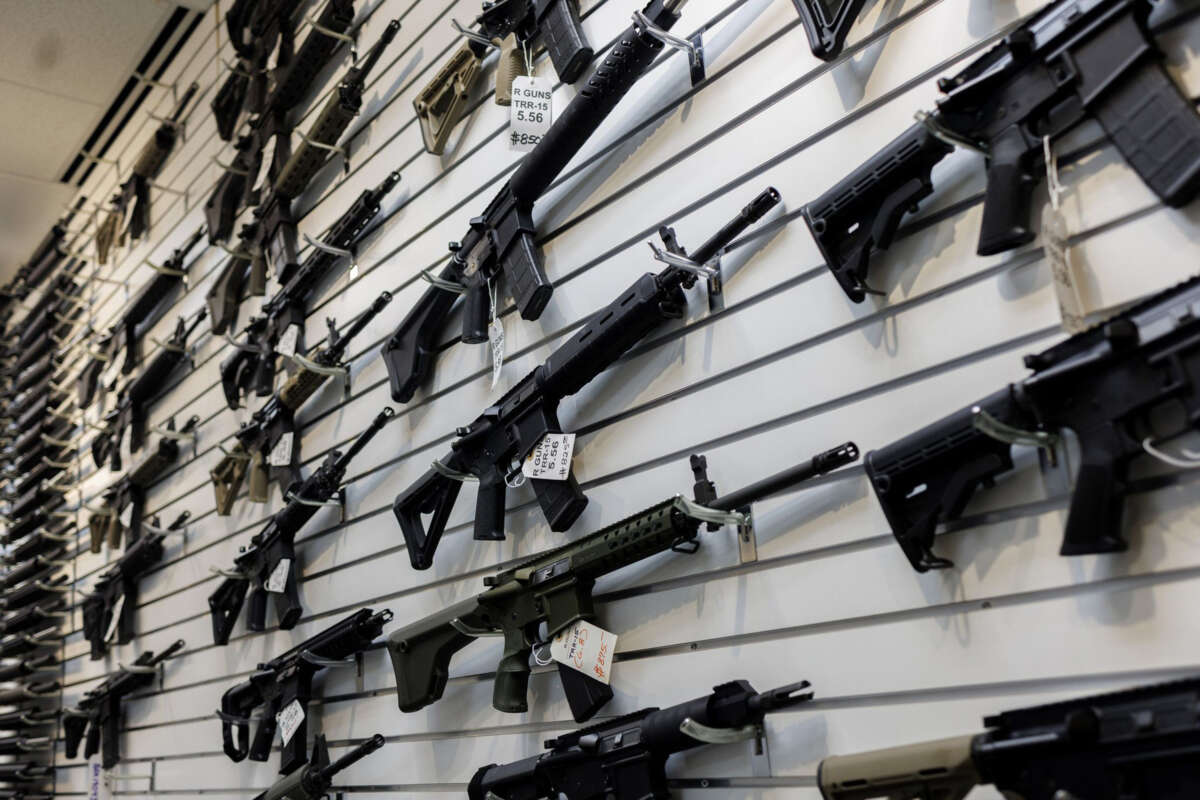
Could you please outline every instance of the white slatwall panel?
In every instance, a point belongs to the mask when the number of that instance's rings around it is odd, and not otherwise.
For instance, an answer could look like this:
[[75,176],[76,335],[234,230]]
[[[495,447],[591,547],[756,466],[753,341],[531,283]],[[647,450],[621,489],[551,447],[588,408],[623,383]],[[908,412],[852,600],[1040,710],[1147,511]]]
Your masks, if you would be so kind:
[[[305,617],[293,632],[248,633],[240,622],[227,648],[212,646],[206,599],[220,579],[212,575],[280,504],[238,506],[228,519],[214,515],[208,473],[246,412],[225,409],[217,371],[229,345],[205,332],[195,338],[197,369],[176,381],[152,409],[151,424],[200,416],[198,448],[151,491],[148,508],[168,521],[190,510],[191,529],[141,585],[137,641],[90,662],[75,613],[65,650],[68,703],[136,653],[186,638],[185,656],[168,664],[162,688],[127,703],[120,772],[154,777],[121,783],[126,796],[197,795],[241,798],[270,784],[276,764],[231,764],[221,752],[215,709],[223,692],[263,661],[362,605],[391,608],[401,625],[471,595],[497,566],[583,534],[690,486],[687,454],[705,452],[718,487],[732,489],[849,438],[868,451],[1021,376],[1020,356],[1059,339],[1053,290],[1039,248],[985,258],[974,254],[983,185],[980,159],[960,151],[934,171],[938,192],[919,213],[934,222],[908,231],[876,265],[873,280],[887,297],[852,306],[826,271],[796,211],[910,124],[913,110],[932,104],[937,77],[957,69],[1039,1],[913,0],[873,4],[854,28],[843,58],[829,66],[813,58],[788,0],[690,0],[676,32],[709,26],[710,81],[689,92],[682,57],[675,55],[640,83],[535,211],[556,295],[540,321],[530,324],[507,314],[508,364],[493,394],[484,348],[456,346],[442,354],[431,382],[353,463],[347,520],[321,511],[298,543]],[[755,758],[748,747],[707,748],[672,762],[682,798],[816,798],[814,771],[822,756],[970,730],[989,712],[1178,673],[1200,660],[1194,635],[1200,558],[1195,483],[1182,479],[1131,500],[1128,555],[1065,560],[1057,556],[1067,498],[1063,476],[1019,470],[977,500],[939,546],[960,565],[954,572],[917,576],[894,544],[859,467],[757,506],[760,562],[740,567],[730,532],[710,534],[694,557],[665,553],[598,585],[602,621],[621,636],[610,714],[682,701],[738,676],[764,689],[805,677],[815,683],[817,702],[771,719],[768,757]],[[393,304],[354,342],[352,397],[328,388],[301,412],[305,469],[351,438],[389,398],[378,346],[425,288],[418,272],[439,262],[517,162],[504,141],[508,113],[483,94],[441,159],[424,153],[410,103],[457,42],[449,22],[477,14],[477,0],[376,0],[359,10],[364,46],[395,16],[404,25],[370,84],[352,143],[351,171],[328,166],[301,202],[302,229],[316,236],[362,191],[396,168],[403,174],[353,281],[340,280],[310,311],[308,342],[323,337],[325,316],[347,321],[384,288],[395,293]],[[592,502],[572,532],[549,533],[527,489],[510,493],[507,542],[479,543],[469,536],[475,490],[465,486],[432,570],[412,571],[389,503],[447,447],[448,435],[536,365],[586,317],[652,264],[642,243],[667,222],[693,247],[766,185],[778,187],[787,206],[768,230],[730,257],[725,311],[711,316],[694,296],[687,320],[661,333],[562,406],[561,420],[580,434],[574,467]],[[459,795],[477,766],[535,753],[544,737],[574,726],[553,672],[535,672],[528,715],[502,715],[489,704],[498,646],[484,639],[455,660],[444,700],[414,715],[396,710],[387,656],[371,651],[362,681],[334,671],[319,678],[310,733],[324,732],[338,749],[378,731],[390,739],[385,750],[342,776],[365,799]],[[1066,207],[1090,297],[1106,304],[1128,300],[1188,275],[1200,230],[1196,212],[1164,210],[1091,125],[1071,138],[1084,154],[1063,175],[1073,190]],[[202,204],[232,150],[219,140],[207,108],[230,54],[211,11],[166,78],[201,84],[201,105],[160,181],[188,192],[187,199],[156,193],[153,235],[102,270],[135,287],[150,276],[142,260],[162,261],[202,223]],[[165,339],[177,315],[197,312],[226,255],[210,247],[191,266],[191,287],[151,334]],[[1200,95],[1200,24],[1164,36],[1173,76]],[[585,30],[600,51],[629,23],[630,0],[584,0]],[[114,320],[127,298],[121,287],[95,284],[95,320]],[[59,794],[84,794],[85,768],[60,754]],[[82,553],[74,565],[81,592],[115,555]],[[113,148],[130,159],[155,124],[143,114]],[[84,462],[81,492],[90,501],[116,478]],[[82,192],[102,199],[115,187],[113,170],[97,169]],[[346,67],[344,60],[322,77],[322,98]],[[164,113],[172,97],[159,91],[147,110]],[[554,101],[561,110],[575,91],[559,85]]]

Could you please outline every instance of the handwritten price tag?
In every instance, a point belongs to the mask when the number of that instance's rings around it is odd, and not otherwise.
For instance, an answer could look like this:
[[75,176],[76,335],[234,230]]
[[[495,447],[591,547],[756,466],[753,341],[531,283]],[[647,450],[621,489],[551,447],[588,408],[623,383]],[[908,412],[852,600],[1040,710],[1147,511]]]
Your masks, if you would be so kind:
[[550,647],[551,657],[556,661],[584,673],[606,685],[610,683],[612,660],[618,636],[586,621],[580,620],[554,637]]
[[490,322],[488,330],[489,340],[492,357],[492,372],[491,389],[495,389],[503,366],[504,356],[505,330],[498,315]]
[[288,431],[281,434],[280,438],[268,456],[268,464],[272,466],[288,466],[292,460],[292,456],[294,436],[293,432]]
[[286,746],[304,720],[305,714],[298,700],[294,700],[275,717],[281,734],[282,745]]
[[290,571],[292,560],[287,558],[282,558],[273,570],[265,583],[265,588],[267,592],[276,593],[284,593],[286,584]]
[[575,438],[574,433],[547,433],[526,458],[522,465],[522,473],[528,478],[563,481],[569,478]]
[[275,349],[278,354],[285,357],[289,357],[295,354],[300,331],[299,325],[294,324],[289,326],[281,336]]
[[520,76],[513,79],[510,112],[510,125],[509,146],[512,151],[526,152],[533,149],[541,140],[552,124],[552,87],[550,79],[528,76]]

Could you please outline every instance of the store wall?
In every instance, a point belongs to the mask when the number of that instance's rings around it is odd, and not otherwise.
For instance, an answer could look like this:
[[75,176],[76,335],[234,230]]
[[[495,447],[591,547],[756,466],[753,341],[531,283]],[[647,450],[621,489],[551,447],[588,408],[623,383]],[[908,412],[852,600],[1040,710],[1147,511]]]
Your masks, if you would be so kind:
[[[690,89],[683,55],[673,53],[634,89],[535,211],[555,297],[536,323],[506,314],[507,363],[493,392],[486,346],[452,346],[439,357],[433,379],[351,465],[345,521],[323,509],[297,539],[304,617],[293,632],[248,633],[240,621],[227,647],[213,647],[206,600],[237,551],[280,505],[239,503],[231,517],[216,517],[208,474],[250,411],[226,409],[217,372],[231,345],[206,331],[195,339],[195,367],[152,405],[151,425],[200,416],[198,443],[151,492],[147,508],[166,523],[189,510],[188,536],[169,540],[165,561],[141,582],[136,641],[91,662],[76,610],[64,653],[67,704],[140,652],[186,639],[185,655],[167,664],[161,687],[126,703],[119,789],[128,796],[248,797],[271,784],[278,761],[233,764],[220,752],[219,697],[263,662],[362,606],[394,611],[393,629],[481,591],[483,577],[519,558],[578,537],[692,485],[688,454],[705,453],[718,488],[729,491],[851,438],[865,453],[1023,376],[1021,357],[1062,339],[1053,285],[1039,245],[987,258],[974,254],[984,185],[982,157],[960,150],[933,171],[937,190],[874,268],[872,281],[886,296],[851,305],[825,268],[798,210],[933,106],[937,77],[954,73],[1040,4],[1035,0],[888,0],[869,4],[836,63],[815,59],[789,0],[690,0],[675,32],[708,31],[708,80]],[[1058,557],[1068,496],[1062,468],[1042,472],[1024,451],[1018,469],[976,500],[937,544],[958,568],[918,576],[896,546],[859,464],[755,507],[759,560],[742,565],[732,529],[706,534],[697,555],[662,554],[598,584],[600,623],[620,636],[608,715],[683,701],[737,677],[764,689],[808,678],[817,700],[769,719],[767,755],[756,757],[751,744],[704,748],[670,762],[682,797],[815,798],[814,771],[822,756],[975,730],[985,713],[1182,673],[1197,662],[1199,546],[1195,483],[1175,476],[1131,497],[1126,528],[1131,551],[1117,556]],[[420,271],[438,266],[520,159],[506,143],[508,112],[481,91],[443,158],[424,153],[411,101],[459,43],[451,23],[478,14],[478,0],[379,0],[359,9],[364,49],[394,17],[403,27],[370,82],[361,118],[352,126],[350,172],[332,163],[299,202],[302,231],[317,237],[364,190],[395,168],[403,174],[361,256],[358,277],[338,279],[309,310],[308,342],[322,339],[327,316],[347,322],[385,288],[396,298],[353,344],[351,396],[329,386],[300,412],[305,473],[353,438],[390,399],[378,348],[426,287]],[[693,248],[768,184],[781,191],[785,208],[726,258],[725,310],[710,314],[701,289],[692,290],[686,319],[666,328],[562,405],[559,419],[579,436],[573,468],[592,502],[571,532],[550,533],[527,487],[510,493],[506,542],[475,542],[470,534],[475,488],[465,485],[432,570],[413,571],[389,505],[477,414],[641,273],[659,268],[644,243],[667,223]],[[483,639],[456,658],[443,700],[413,715],[397,711],[392,671],[382,648],[368,653],[363,674],[333,669],[318,677],[309,732],[327,734],[335,751],[379,731],[388,745],[340,777],[369,797],[442,797],[461,792],[477,767],[538,752],[544,738],[575,727],[553,671],[534,672],[529,714],[501,714],[489,702],[500,642]],[[1170,284],[1195,271],[1198,212],[1163,208],[1091,123],[1063,142],[1066,212],[1088,302],[1107,307]],[[99,272],[130,287],[94,282],[88,290],[97,327],[111,323],[140,284],[203,222],[203,204],[233,149],[218,138],[208,107],[231,53],[213,12],[171,67],[169,81],[201,84],[201,107],[159,181],[187,196],[155,192],[153,233]],[[228,255],[213,246],[193,261],[190,288],[150,334],[165,340],[179,315],[195,314]],[[1174,77],[1200,95],[1200,25],[1190,23],[1161,38]],[[583,0],[584,29],[599,53],[630,23],[631,0]],[[113,150],[129,162],[174,100],[160,89]],[[82,520],[75,586],[82,593],[119,553],[89,554]],[[58,754],[57,788],[62,797],[87,794],[85,763]],[[81,449],[82,498],[92,504],[117,475],[93,468]],[[96,169],[81,193],[105,199],[117,184],[113,169]],[[303,130],[349,62],[344,56],[314,96]],[[554,106],[561,112],[575,91],[558,85]],[[536,71],[555,77],[544,55]]]

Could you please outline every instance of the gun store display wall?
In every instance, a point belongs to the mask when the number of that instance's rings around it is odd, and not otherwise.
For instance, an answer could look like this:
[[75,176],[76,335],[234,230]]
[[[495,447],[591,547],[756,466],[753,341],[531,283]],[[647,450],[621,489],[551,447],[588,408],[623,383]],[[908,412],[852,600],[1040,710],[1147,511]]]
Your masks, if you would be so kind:
[[[735,798],[1000,797],[996,785],[1048,798],[1195,798],[1200,784],[1200,684],[1183,682],[1187,723],[1168,733],[1174,757],[1135,737],[1136,775],[1110,761],[1108,721],[1141,699],[1093,702],[1101,733],[1077,734],[1078,713],[1044,730],[1039,784],[976,741],[960,764],[904,782],[926,762],[888,762],[899,789],[837,757],[997,728],[1017,742],[1034,723],[996,713],[1190,677],[1197,672],[1200,575],[1197,330],[1200,190],[1200,21],[1187,0],[853,0],[838,4],[755,0],[579,0],[579,30],[570,30],[571,3],[501,2],[507,34],[478,0],[220,0],[203,17],[79,190],[78,209],[6,290],[8,497],[0,671],[29,689],[0,740],[0,796],[406,797]],[[669,711],[608,744],[629,755],[619,769],[590,739],[546,741],[653,706]],[[840,4],[845,42],[808,36]],[[137,197],[128,225],[111,207],[114,192]],[[708,711],[671,707],[714,693]],[[551,88],[553,125],[539,120]],[[1060,770],[1054,746],[1078,759]]]

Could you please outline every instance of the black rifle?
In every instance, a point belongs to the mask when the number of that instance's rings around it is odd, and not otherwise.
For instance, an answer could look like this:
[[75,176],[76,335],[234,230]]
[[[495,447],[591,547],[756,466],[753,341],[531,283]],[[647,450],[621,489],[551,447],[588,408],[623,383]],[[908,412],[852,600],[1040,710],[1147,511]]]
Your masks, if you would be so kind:
[[91,592],[82,601],[83,632],[91,647],[90,657],[95,660],[103,658],[112,639],[119,644],[126,644],[132,640],[137,604],[138,583],[145,572],[161,561],[164,554],[164,543],[167,533],[181,529],[190,515],[185,510],[166,531],[149,533],[128,546],[124,554],[114,565],[99,576]]
[[978,250],[979,255],[997,254],[1030,242],[1036,236],[1030,225],[1032,194],[1045,171],[1043,140],[1053,141],[1094,117],[1145,183],[1167,206],[1180,207],[1191,201],[1200,189],[1200,115],[1163,69],[1161,53],[1153,46],[1151,32],[1176,13],[1176,2],[1144,0],[1056,0],[952,78],[940,79],[938,88],[945,94],[934,113],[925,116],[839,183],[803,209],[804,216],[827,265],[852,302],[861,302],[867,292],[868,261],[873,249],[887,250],[903,216],[933,192],[930,170],[959,144],[987,153],[987,185]]
[[1200,402],[1192,377],[1200,362],[1200,319],[1193,315],[1200,300],[1200,278],[1194,278],[1138,304],[1106,322],[1024,360],[1034,374],[865,457],[866,470],[892,531],[916,571],[951,567],[953,562],[932,553],[937,524],[958,518],[977,487],[990,486],[996,476],[1013,468],[1011,449],[1014,444],[1036,444],[1054,454],[1060,428],[1074,431],[1079,443],[1081,462],[1064,533],[1061,555],[1112,553],[1128,549],[1121,532],[1129,463],[1136,457],[1154,451],[1156,412],[1179,408],[1187,430],[1198,426]]
[[[296,0],[259,0],[257,14],[275,30],[282,33],[280,51],[273,73],[276,77],[270,95],[260,103],[252,99],[249,110],[257,115],[251,119],[249,133],[238,140],[236,156],[230,169],[218,182],[204,208],[211,242],[226,241],[232,231],[232,221],[242,207],[259,204],[259,193],[255,186],[267,144],[274,141],[268,184],[290,156],[291,113],[301,102],[309,91],[319,72],[329,63],[341,40],[324,32],[343,33],[350,27],[354,16],[353,0],[330,0],[316,21],[317,25],[308,35],[298,51],[292,56],[290,20],[297,6]],[[230,140],[241,108],[234,110],[231,118],[227,110],[217,109],[224,98],[219,92],[214,102],[219,131],[225,140]],[[252,40],[251,47],[260,45],[274,49],[260,34]],[[238,79],[232,74],[226,86]],[[234,48],[241,52],[235,39]]]
[[6,571],[0,579],[0,591],[6,591],[36,576],[43,576],[48,577],[53,570],[66,565],[68,561],[60,560],[65,554],[65,547],[57,551],[32,557],[26,560],[15,562],[20,565]]
[[254,800],[322,800],[327,794],[334,776],[368,755],[381,748],[385,742],[383,735],[377,734],[349,750],[335,762],[331,763],[325,736],[320,734],[315,738],[310,762],[281,779],[268,790],[258,795]]
[[[142,333],[159,319],[166,306],[164,301],[176,287],[183,284],[187,276],[184,262],[188,254],[202,239],[205,231],[201,227],[159,267],[154,267],[155,275],[144,285],[115,326],[115,334],[109,344],[107,354],[110,359],[117,359],[124,355],[121,368],[123,375],[133,371],[141,360],[140,342]],[[85,407],[92,401],[89,396],[80,407]]]
[[[10,663],[0,668],[0,681],[12,681],[30,677],[36,674],[46,672],[59,670],[60,664],[55,653],[48,653],[36,657]],[[1,725],[0,730],[5,730]]]
[[807,680],[758,694],[748,681],[738,680],[715,686],[712,693],[665,709],[649,708],[546,741],[544,745],[548,752],[505,765],[488,765],[477,770],[468,787],[469,800],[533,798],[568,796],[573,800],[660,800],[670,797],[665,769],[669,756],[714,742],[758,738],[761,748],[762,724],[766,714],[797,705],[813,698]]
[[25,783],[44,780],[54,774],[54,769],[51,765],[32,762],[21,762],[0,764],[0,782],[7,783]]
[[[112,550],[120,547],[123,536],[128,546],[140,539],[147,489],[165,476],[166,470],[177,461],[180,450],[179,440],[170,436],[162,435],[156,449],[149,453],[125,475],[104,492],[101,506],[89,514],[90,552],[99,553],[105,541]],[[199,416],[192,416],[181,431],[182,436],[191,433],[199,423]],[[122,523],[121,516],[127,506],[130,510],[128,524]],[[167,431],[175,431],[174,418],[167,423]]]
[[23,685],[11,686],[0,689],[0,706],[10,707],[19,705],[36,706],[44,706],[47,699],[58,700],[57,696],[61,688],[61,684],[55,680],[27,682]]
[[936,797],[942,800],[962,800],[977,786],[991,784],[1006,797],[1036,800],[1083,798],[1090,800],[1182,800],[1200,795],[1200,777],[1195,758],[1200,749],[1200,678],[1191,678],[995,714],[984,719],[985,732],[823,759],[818,769],[817,783],[825,800],[868,800],[872,798]]
[[40,556],[49,560],[56,558],[66,543],[74,543],[76,536],[71,532],[75,526],[73,521],[66,521],[54,530],[41,529],[27,537],[17,545],[9,549],[3,560],[9,564],[20,564]]
[[[439,274],[440,281],[466,285],[462,342],[487,342],[491,283],[504,276],[523,319],[538,319],[554,290],[544,272],[531,211],[535,203],[663,49],[663,42],[637,22],[618,37],[616,44],[576,96],[479,217],[473,218],[461,242],[451,242],[451,260]],[[459,294],[434,286],[426,291],[383,347],[383,357],[389,375],[391,395],[396,402],[407,402],[429,374],[447,318]],[[671,28],[680,16],[675,12],[686,0],[652,0],[641,12],[651,23],[664,30]]]
[[[298,0],[235,0],[226,16],[226,27],[233,47],[238,56],[237,65],[215,96],[211,105],[221,140],[231,140],[243,109],[253,113],[261,113],[275,105],[285,111],[290,110],[303,98],[317,73],[322,69],[339,45],[339,40],[314,30],[305,40],[299,52],[294,52],[294,19],[301,4]],[[352,0],[330,0],[316,21],[320,27],[338,33],[345,33],[354,19]],[[273,76],[268,70],[268,62],[278,43],[278,53]],[[273,77],[275,85],[268,96],[268,83]]]
[[493,46],[501,50],[495,81],[495,102],[503,107],[511,104],[511,85],[514,78],[527,74],[526,57],[533,51],[535,42],[540,34],[559,78],[565,83],[576,83],[595,52],[588,44],[580,22],[577,0],[499,0],[483,3],[483,12],[476,18],[473,32],[413,101],[426,149],[430,154],[441,155],[452,130],[465,113],[472,88],[481,73],[482,61]]
[[125,667],[96,687],[86,692],[76,708],[63,710],[65,753],[68,758],[75,758],[86,731],[86,740],[83,755],[87,759],[100,751],[104,770],[110,769],[120,761],[119,737],[122,700],[132,693],[152,686],[161,664],[175,656],[185,645],[184,640],[178,640],[157,655],[152,651],[144,651],[133,663],[132,667]]
[[18,633],[0,638],[0,658],[17,658],[47,648],[54,649],[61,646],[64,635],[59,629],[59,622],[46,622],[45,626],[31,633]]
[[[690,554],[698,551],[700,524],[707,520],[710,532],[721,527],[715,520],[738,521],[754,502],[793,488],[807,480],[852,462],[858,457],[857,446],[848,442],[794,467],[720,498],[708,477],[705,457],[692,455],[694,504],[674,496],[569,544],[550,550],[485,580],[486,591],[391,633],[387,645],[396,677],[398,705],[405,712],[414,712],[441,698],[449,675],[449,664],[453,654],[483,635],[503,635],[504,651],[496,671],[492,706],[504,712],[521,713],[527,711],[527,688],[533,644],[547,641],[577,622],[595,620],[593,589],[596,579],[667,550]],[[559,676],[576,722],[588,719],[613,696],[609,686],[560,663]]]
[[247,295],[262,296],[266,289],[266,271],[251,249],[257,238],[258,222],[254,221],[242,226],[237,247],[232,250],[229,258],[218,277],[213,283],[206,294],[206,302],[213,334],[221,334],[235,327],[240,305]]
[[392,408],[385,408],[350,446],[344,454],[336,450],[330,452],[323,463],[308,479],[289,488],[287,505],[272,517],[262,531],[255,535],[234,560],[234,569],[242,577],[226,577],[208,599],[215,645],[227,644],[233,626],[240,614],[250,582],[254,583],[247,620],[248,630],[265,631],[268,594],[273,595],[280,629],[289,630],[295,626],[303,612],[298,593],[294,539],[296,534],[339,489],[350,463],[394,415]]
[[[594,314],[581,329],[467,427],[459,428],[450,453],[395,499],[393,509],[404,535],[413,568],[428,569],[461,486],[461,480],[447,476],[447,471],[472,475],[480,481],[473,529],[476,540],[503,540],[503,520],[507,485],[520,476],[521,465],[547,433],[563,432],[556,415],[559,402],[581,389],[660,325],[683,316],[688,302],[683,290],[693,287],[700,273],[719,279],[710,267],[704,266],[780,200],[777,190],[770,188],[761,193],[734,218],[697,249],[691,260],[677,243],[672,229],[665,227],[659,231],[669,253],[680,265],[671,265],[658,274],[644,274],[607,306]],[[531,485],[552,531],[569,529],[588,503],[572,473],[564,480],[531,479]],[[430,514],[428,528],[423,524],[422,514]]]
[[282,287],[264,306],[262,316],[251,318],[244,331],[244,341],[220,366],[223,389],[229,408],[237,409],[241,395],[253,389],[258,396],[266,397],[273,394],[277,355],[275,349],[283,333],[293,325],[297,325],[296,353],[304,349],[302,337],[309,299],[343,258],[336,251],[351,251],[364,235],[366,227],[380,211],[382,198],[401,180],[399,172],[391,172],[376,188],[363,191],[351,207],[331,227],[321,241],[332,250],[313,246],[308,256],[292,273],[281,276]]
[[[184,112],[198,90],[198,84],[192,83],[186,91],[171,117],[163,121],[135,160],[129,177],[114,197],[112,206],[106,218],[99,226],[94,240],[99,264],[106,264],[110,247],[115,242],[121,242],[127,234],[132,241],[138,241],[148,232],[151,224],[151,209],[150,192],[151,184],[161,171],[177,142]],[[128,211],[128,225],[124,232],[120,231]]]
[[23,632],[38,626],[44,621],[59,619],[64,615],[60,612],[66,607],[65,599],[60,595],[51,598],[36,605],[30,605],[6,615],[0,622],[0,636]]
[[[338,367],[351,340],[361,332],[392,299],[391,293],[385,291],[339,335],[332,319],[326,320],[329,327],[329,344],[313,355],[311,362],[317,369],[302,366],[289,379],[236,433],[236,444],[209,473],[214,489],[217,515],[228,515],[245,479],[249,473],[249,500],[264,503],[269,500],[269,484],[275,482],[284,498],[288,487],[301,481],[300,465],[300,438],[296,433],[294,413],[330,379],[330,374],[321,370]],[[286,464],[272,463],[271,454],[287,434],[292,436]]]
[[66,257],[66,238],[68,227],[78,212],[86,203],[86,197],[81,197],[73,208],[67,211],[66,215],[52,226],[29,259],[19,270],[16,279],[17,283],[26,291],[38,287],[62,262]]
[[292,200],[301,195],[329,158],[329,148],[335,146],[350,123],[359,112],[368,75],[400,28],[400,23],[392,19],[378,41],[358,63],[349,69],[330,97],[299,148],[290,153],[290,139],[282,137],[289,144],[286,150],[277,148],[269,179],[269,196],[255,212],[258,223],[251,249],[255,257],[251,267],[276,276],[287,276],[296,269],[298,261],[297,226],[292,213]]
[[[267,761],[275,738],[278,713],[296,704],[301,712],[301,720],[282,747],[280,774],[289,774],[306,763],[308,704],[312,696],[312,678],[328,661],[345,659],[363,653],[380,634],[384,625],[392,619],[392,613],[387,609],[377,612],[363,608],[272,660],[259,665],[246,681],[228,689],[222,697],[220,712],[224,753],[236,763],[248,757],[254,761]],[[253,742],[249,740],[250,713],[259,706],[264,708]]]
[[100,468],[107,460],[114,471],[121,471],[120,443],[127,427],[129,430],[130,453],[136,453],[142,448],[146,433],[146,423],[150,400],[162,394],[170,377],[179,366],[191,360],[186,340],[205,317],[205,312],[202,308],[189,324],[181,317],[172,336],[141,371],[119,391],[117,405],[104,419],[106,431],[97,435],[90,447],[95,465]]

